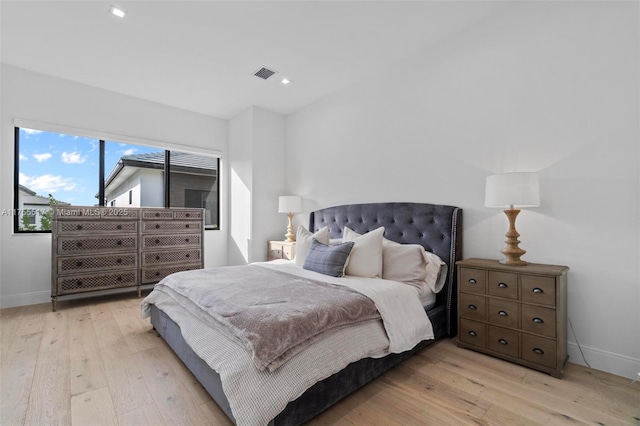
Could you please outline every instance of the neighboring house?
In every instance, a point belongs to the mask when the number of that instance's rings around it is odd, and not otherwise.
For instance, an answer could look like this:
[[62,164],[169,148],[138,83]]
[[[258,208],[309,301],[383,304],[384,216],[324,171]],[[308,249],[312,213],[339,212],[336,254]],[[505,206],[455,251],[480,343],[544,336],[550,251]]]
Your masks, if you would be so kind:
[[[27,224],[35,226],[34,230],[41,230],[41,224],[39,218],[44,214],[50,210],[50,202],[48,197],[37,195],[36,192],[22,185],[18,185],[18,215],[27,217]],[[57,201],[57,204],[66,205],[70,205],[68,203]],[[24,223],[21,220],[20,223]]]
[[[115,207],[164,207],[164,151],[151,153],[122,156],[108,177],[105,182],[105,205]],[[218,210],[217,158],[185,153],[171,152],[171,190],[169,202],[171,207],[193,207],[206,209],[205,224],[208,228],[218,228],[217,214]]]

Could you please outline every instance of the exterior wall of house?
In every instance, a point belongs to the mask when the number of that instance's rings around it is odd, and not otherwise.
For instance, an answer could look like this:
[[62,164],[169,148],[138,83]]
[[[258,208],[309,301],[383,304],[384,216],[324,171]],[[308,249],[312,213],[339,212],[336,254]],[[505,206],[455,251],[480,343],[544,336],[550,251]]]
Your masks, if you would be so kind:
[[[204,207],[208,210],[206,212],[205,225],[219,225],[217,218],[211,216],[218,212],[217,197],[216,177],[210,176],[181,173],[172,172],[170,177],[171,181],[170,207]],[[202,191],[208,193],[202,205],[198,205],[190,203],[186,196],[187,190]]]

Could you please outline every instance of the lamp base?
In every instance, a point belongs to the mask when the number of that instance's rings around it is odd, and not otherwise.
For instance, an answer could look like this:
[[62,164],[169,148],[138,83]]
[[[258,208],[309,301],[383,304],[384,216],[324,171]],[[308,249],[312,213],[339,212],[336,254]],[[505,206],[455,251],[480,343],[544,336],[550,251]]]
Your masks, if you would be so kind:
[[295,234],[293,231],[293,225],[292,221],[293,217],[293,213],[291,212],[289,213],[288,214],[288,223],[287,232],[285,235],[285,242],[295,242]]
[[512,266],[523,266],[529,264],[519,258],[527,252],[519,247],[520,242],[517,238],[521,235],[516,231],[515,224],[516,218],[520,211],[519,209],[509,209],[504,211],[509,221],[509,228],[505,236],[507,237],[506,241],[507,245],[501,252],[507,257],[499,262],[502,264]]

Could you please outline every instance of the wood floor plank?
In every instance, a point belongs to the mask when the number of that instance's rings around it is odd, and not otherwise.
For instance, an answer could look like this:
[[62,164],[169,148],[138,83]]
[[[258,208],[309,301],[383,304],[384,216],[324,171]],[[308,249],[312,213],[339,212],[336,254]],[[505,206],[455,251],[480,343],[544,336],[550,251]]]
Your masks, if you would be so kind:
[[[123,413],[118,416],[118,426],[138,426],[142,425],[153,426],[163,426],[167,424],[163,420],[155,403],[152,402],[129,412]],[[232,426],[232,423],[228,424]]]
[[131,353],[133,353],[148,349],[157,347],[161,341],[150,325],[149,321],[142,321],[139,311],[139,301],[133,306],[130,300],[124,300],[111,305],[111,310],[116,322],[120,329],[127,345]]
[[43,328],[43,334],[40,348],[40,352],[55,351],[59,352],[64,351],[68,352],[69,344],[69,330],[67,313],[63,311],[54,312],[50,311],[43,314],[43,319],[44,323]]
[[233,422],[229,419],[221,408],[216,404],[214,400],[210,399],[210,400],[201,404],[200,403],[200,407],[206,415],[210,426],[233,426]]
[[66,350],[40,351],[32,384],[26,415],[25,425],[53,424],[71,424],[69,372],[69,353],[67,348]]
[[45,304],[40,304],[36,305],[31,305],[24,307],[22,320],[18,329],[16,332],[17,335],[24,335],[31,334],[43,331],[44,325],[44,318],[43,314],[50,311],[49,305]]
[[14,335],[13,339],[7,346],[1,363],[0,380],[0,390],[1,394],[0,407],[0,425],[16,425],[23,424],[25,418],[30,396],[37,363],[40,344],[42,337],[42,332],[23,335]]
[[90,313],[93,323],[95,335],[100,337],[98,340],[98,344],[101,349],[104,348],[125,344],[124,336],[113,315],[109,305],[115,302],[109,302],[102,304],[98,304],[90,306]]
[[69,318],[69,340],[70,362],[70,387],[71,395],[76,395],[81,393],[106,387],[108,384],[98,344],[98,340],[89,311],[88,310],[83,314],[73,316]]
[[154,401],[145,381],[132,355],[129,351],[123,339],[119,339],[119,344],[101,348],[100,351],[105,372],[108,372],[107,377],[108,386],[111,392],[114,406],[117,414],[128,412],[146,405]]
[[72,425],[112,426],[118,423],[110,392],[106,386],[102,388],[89,391],[76,395],[71,398],[71,417]]
[[153,348],[145,351],[136,352],[133,356],[147,384],[155,402],[166,424],[207,424],[206,414],[193,399],[180,380],[178,375]]
[[0,310],[0,362],[5,356],[6,350],[8,349],[22,321],[24,314],[23,315],[24,307],[15,307]]

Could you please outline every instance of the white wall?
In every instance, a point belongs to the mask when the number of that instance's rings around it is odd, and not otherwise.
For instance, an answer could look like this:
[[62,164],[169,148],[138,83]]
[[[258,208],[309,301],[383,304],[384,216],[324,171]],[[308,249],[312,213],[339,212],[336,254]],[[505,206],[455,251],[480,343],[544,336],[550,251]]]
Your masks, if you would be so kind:
[[[227,121],[198,114],[31,72],[1,64],[0,135],[0,209],[12,210],[13,206],[13,176],[14,140],[13,136],[14,118],[78,129],[84,129],[113,136],[122,136],[128,141],[135,143],[142,139],[157,142],[157,146],[189,152],[204,153],[216,152],[225,154],[227,147]],[[0,306],[5,307],[50,301],[51,234],[14,235],[12,217],[2,216],[0,220]],[[205,236],[205,267],[227,265],[227,233],[226,212],[222,212],[221,231],[206,231]],[[228,194],[226,188],[226,177],[223,173],[221,202],[224,203]]]
[[[590,363],[597,368],[633,378],[640,369],[639,194],[639,14],[637,2],[532,2],[514,4],[507,12],[489,19],[436,46],[419,51],[396,65],[287,117],[287,181],[290,192],[305,196],[306,210],[345,203],[389,201],[413,201],[457,205],[464,209],[464,257],[500,258],[508,221],[500,210],[483,208],[485,176],[510,171],[538,171],[541,179],[542,207],[521,212],[517,222],[526,261],[570,265],[568,300],[569,316]],[[569,331],[571,361],[581,363],[573,334]]]
[[229,244],[229,264],[234,265],[266,260],[266,241],[274,239],[282,240],[284,232],[278,231],[286,228],[286,217],[277,213],[278,209],[278,195],[285,195],[285,171],[284,156],[285,116],[256,107],[250,107],[229,121],[229,141],[230,187],[231,196],[230,203],[230,224],[231,232]]

